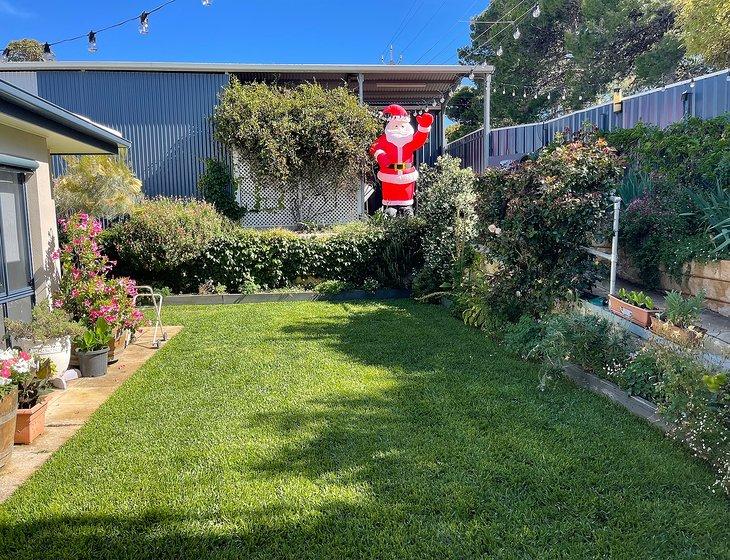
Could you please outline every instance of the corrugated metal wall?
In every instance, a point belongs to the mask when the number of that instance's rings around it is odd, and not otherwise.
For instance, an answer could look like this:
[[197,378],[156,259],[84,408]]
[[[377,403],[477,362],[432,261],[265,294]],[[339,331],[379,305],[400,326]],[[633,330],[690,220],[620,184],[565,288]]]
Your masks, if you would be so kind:
[[[204,168],[204,159],[210,157],[230,161],[229,155],[213,138],[211,116],[220,89],[229,82],[226,74],[140,72],[72,71],[38,71],[38,95],[65,108],[120,131],[132,144],[130,159],[136,174],[143,182],[145,194],[149,196],[196,196],[197,181]],[[54,166],[56,173],[62,169],[61,161],[55,161]]]
[[35,95],[38,95],[37,79],[36,72],[0,72],[0,79],[10,83],[26,91]]
[[[551,120],[523,125],[493,129],[490,135],[490,152],[489,165],[496,165],[505,160],[515,160],[542,147],[553,139],[556,132],[561,132],[567,129],[578,130],[587,120],[603,130],[613,130],[617,128],[630,128],[641,122],[665,127],[684,118],[686,113],[706,119],[718,116],[730,111],[730,70],[725,70],[695,79],[695,87],[691,88],[689,81],[679,82],[660,89],[624,98],[622,113],[614,113],[610,102],[565,115]],[[461,159],[463,165],[481,172],[484,168],[482,144],[483,130],[478,130],[447,145],[447,152]],[[683,92],[691,92],[691,103],[683,101]]]

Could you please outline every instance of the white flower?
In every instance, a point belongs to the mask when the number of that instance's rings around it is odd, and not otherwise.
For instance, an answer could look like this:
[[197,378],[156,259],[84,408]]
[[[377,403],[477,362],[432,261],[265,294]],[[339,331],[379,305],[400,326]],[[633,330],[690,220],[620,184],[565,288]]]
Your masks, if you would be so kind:
[[11,383],[11,380],[0,376],[0,386],[6,385]]
[[15,356],[13,349],[6,349],[8,350],[0,351],[0,361],[3,361],[13,359]]
[[502,232],[501,228],[497,227],[496,229],[495,227],[495,231],[494,233],[499,236],[500,234],[501,236]]
[[13,364],[12,369],[20,374],[25,374],[30,372],[32,361],[28,360],[19,359]]

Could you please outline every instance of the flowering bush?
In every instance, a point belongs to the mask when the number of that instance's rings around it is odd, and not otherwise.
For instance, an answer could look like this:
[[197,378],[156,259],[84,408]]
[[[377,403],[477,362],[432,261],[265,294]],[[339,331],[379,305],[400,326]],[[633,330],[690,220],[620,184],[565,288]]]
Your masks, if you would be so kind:
[[424,265],[414,281],[414,292],[425,295],[441,291],[443,284],[453,284],[459,258],[463,255],[463,250],[474,238],[475,215],[474,174],[470,168],[462,169],[459,159],[448,156],[440,156],[433,168],[424,164],[420,168],[421,176],[418,187],[417,199],[419,216],[425,223],[423,234],[423,249]]
[[0,352],[0,398],[4,397],[15,387],[32,376],[37,368],[37,363],[30,354],[14,349],[8,349]]
[[98,318],[103,317],[115,330],[126,329],[136,331],[144,320],[142,313],[132,306],[132,297],[137,294],[136,282],[127,278],[110,278],[108,274],[113,264],[101,251],[98,239],[102,229],[99,222],[87,214],[81,213],[68,220],[60,220],[60,225],[67,242],[52,256],[60,260],[62,272],[59,291],[54,298],[54,307],[64,309],[76,320],[89,327],[93,326]]
[[488,255],[498,266],[498,270],[489,280],[492,307],[513,321],[525,312],[537,315],[548,311],[558,302],[595,280],[596,266],[593,258],[582,249],[591,244],[596,231],[606,231],[610,224],[611,195],[622,173],[622,162],[604,140],[596,138],[591,131],[584,131],[573,138],[559,137],[534,161],[529,161],[506,170],[489,169],[479,180],[477,208],[480,239],[486,247]]

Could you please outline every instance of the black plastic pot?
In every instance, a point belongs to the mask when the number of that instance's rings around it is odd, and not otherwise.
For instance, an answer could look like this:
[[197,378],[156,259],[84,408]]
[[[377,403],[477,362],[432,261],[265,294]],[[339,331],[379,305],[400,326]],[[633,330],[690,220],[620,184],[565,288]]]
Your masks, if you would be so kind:
[[77,351],[79,359],[81,373],[83,377],[98,377],[103,376],[107,373],[109,348],[108,347],[100,350],[88,352]]

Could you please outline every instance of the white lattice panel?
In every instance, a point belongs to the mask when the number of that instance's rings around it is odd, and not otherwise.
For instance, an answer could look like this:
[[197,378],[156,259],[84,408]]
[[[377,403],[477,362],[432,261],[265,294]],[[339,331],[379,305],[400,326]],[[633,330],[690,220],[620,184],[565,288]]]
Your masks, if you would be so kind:
[[[237,198],[240,205],[248,209],[242,222],[245,227],[262,228],[284,227],[289,228],[296,226],[297,201],[301,199],[302,215],[320,224],[330,225],[358,220],[359,214],[360,185],[357,179],[351,180],[351,187],[346,189],[333,189],[325,182],[315,189],[309,188],[302,188],[302,196],[291,195],[282,201],[281,189],[274,185],[262,185],[257,193],[255,180],[247,164],[234,155],[234,170],[238,186]],[[258,197],[260,211],[255,211]]]

